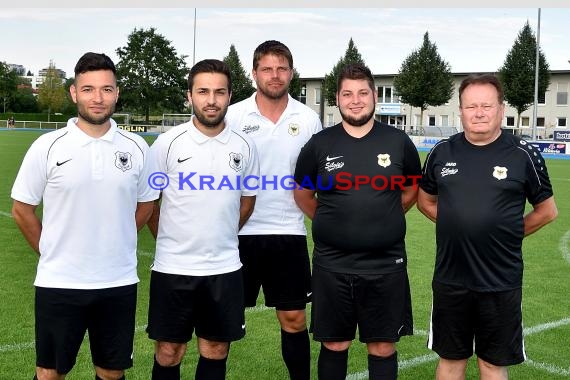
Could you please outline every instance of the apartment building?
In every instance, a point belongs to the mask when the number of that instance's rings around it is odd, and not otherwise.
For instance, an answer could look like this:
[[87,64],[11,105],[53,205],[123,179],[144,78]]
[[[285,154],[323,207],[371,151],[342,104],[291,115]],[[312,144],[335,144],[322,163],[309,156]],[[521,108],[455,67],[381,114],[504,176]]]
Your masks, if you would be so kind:
[[[454,93],[448,104],[436,107],[430,107],[424,111],[422,118],[420,109],[400,102],[393,85],[395,74],[383,74],[374,76],[378,94],[378,102],[376,106],[376,119],[405,130],[412,134],[422,134],[422,127],[438,127],[445,129],[461,131],[462,128],[458,110],[459,106],[458,91],[461,81],[472,73],[453,73],[454,79]],[[570,70],[552,70],[551,75],[551,82],[547,91],[543,94],[539,94],[537,106],[537,137],[542,138],[548,138],[556,130],[570,130],[570,105],[569,101],[570,83]],[[324,77],[301,78],[302,86],[302,92],[299,99],[318,113],[325,127],[331,126],[341,121],[340,114],[336,106],[328,106],[321,91],[323,84]],[[516,110],[507,104],[503,126],[517,134],[532,135],[533,106],[521,114],[520,128],[516,129],[517,115]]]

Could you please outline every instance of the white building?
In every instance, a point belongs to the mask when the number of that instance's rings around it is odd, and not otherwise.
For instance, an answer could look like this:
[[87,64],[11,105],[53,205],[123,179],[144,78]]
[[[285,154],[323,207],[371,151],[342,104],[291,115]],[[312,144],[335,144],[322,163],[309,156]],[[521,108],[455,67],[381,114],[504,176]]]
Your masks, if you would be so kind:
[[[411,133],[423,134],[419,126],[442,128],[444,135],[446,130],[462,131],[458,109],[459,109],[458,89],[461,81],[472,73],[453,73],[454,79],[454,93],[448,104],[437,107],[431,107],[423,112],[423,120],[420,121],[421,110],[404,103],[400,103],[400,99],[395,93],[393,85],[395,74],[388,74],[374,75],[375,81],[378,91],[378,102],[376,106],[376,119],[406,130]],[[551,75],[551,83],[545,94],[539,94],[537,109],[537,135],[541,138],[547,138],[556,130],[570,130],[570,106],[568,94],[570,90],[570,70],[552,70]],[[301,78],[302,86],[302,93],[299,99],[318,113],[325,127],[339,123],[341,119],[340,114],[336,106],[328,106],[321,93],[324,77],[316,78]],[[516,110],[507,104],[503,126],[514,129],[517,134],[532,135],[532,128],[533,106],[521,114],[520,130],[515,130],[517,114]]]

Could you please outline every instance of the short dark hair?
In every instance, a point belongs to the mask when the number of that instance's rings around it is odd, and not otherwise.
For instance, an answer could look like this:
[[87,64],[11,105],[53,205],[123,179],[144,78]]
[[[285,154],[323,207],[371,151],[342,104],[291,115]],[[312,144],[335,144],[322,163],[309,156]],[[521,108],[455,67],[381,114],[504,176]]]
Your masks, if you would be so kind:
[[368,83],[371,90],[375,90],[374,78],[369,68],[365,65],[361,63],[351,63],[344,66],[340,71],[338,75],[337,82],[337,92],[341,91],[340,90],[342,81],[346,79],[359,80],[366,80]]
[[478,84],[482,85],[489,84],[495,87],[497,91],[499,104],[502,104],[504,100],[504,93],[502,85],[499,79],[495,75],[489,74],[471,74],[461,82],[459,89],[459,103],[461,107],[461,99],[463,91],[470,85]]
[[207,59],[197,62],[191,69],[188,78],[188,91],[192,91],[194,81],[194,77],[198,74],[203,73],[217,73],[224,74],[227,78],[228,88],[228,92],[232,92],[232,84],[231,75],[229,67],[225,62],[215,59]]
[[287,60],[291,69],[293,69],[293,59],[292,54],[288,47],[284,44],[278,41],[274,40],[269,40],[264,42],[257,47],[254,52],[253,59],[253,70],[257,69],[258,65],[260,59],[266,55],[271,54],[285,57]]
[[80,74],[91,71],[106,70],[111,70],[115,76],[117,71],[113,62],[106,54],[100,53],[87,52],[80,58],[75,67],[74,72],[76,77]]

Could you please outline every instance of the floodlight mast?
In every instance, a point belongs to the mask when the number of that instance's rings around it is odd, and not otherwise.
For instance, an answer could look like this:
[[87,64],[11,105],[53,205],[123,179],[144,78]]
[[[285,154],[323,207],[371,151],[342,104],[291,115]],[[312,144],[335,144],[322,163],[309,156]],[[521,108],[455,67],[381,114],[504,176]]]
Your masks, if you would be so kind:
[[537,114],[538,92],[539,66],[540,39],[540,26],[541,12],[541,8],[538,8],[538,21],[537,32],[536,51],[535,74],[535,85],[533,113],[532,136],[532,141],[536,140],[537,124]]

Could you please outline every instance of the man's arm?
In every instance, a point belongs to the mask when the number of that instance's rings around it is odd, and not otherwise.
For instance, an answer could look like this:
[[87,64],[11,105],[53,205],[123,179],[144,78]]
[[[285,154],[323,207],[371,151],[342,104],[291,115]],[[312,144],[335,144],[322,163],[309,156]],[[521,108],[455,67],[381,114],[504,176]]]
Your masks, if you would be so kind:
[[140,230],[149,220],[153,212],[154,206],[155,201],[151,201],[147,202],[138,202],[137,205],[135,215],[137,230]]
[[417,207],[419,211],[432,221],[436,223],[437,215],[437,209],[438,195],[432,195],[426,192],[420,188],[417,197]]
[[157,238],[158,228],[160,213],[160,198],[152,202],[152,212],[148,220],[147,224],[151,233],[155,239]]
[[240,209],[239,228],[240,230],[247,221],[253,212],[256,199],[256,196],[240,196]]
[[401,198],[402,206],[404,210],[404,212],[407,212],[416,202],[418,198],[418,186],[414,184],[413,186],[408,186],[404,187],[402,191]]
[[312,221],[316,212],[317,204],[317,199],[315,196],[316,191],[311,189],[303,188],[300,189],[295,187],[294,192],[294,199],[299,208],[303,211],[304,215],[305,213]]
[[40,220],[35,213],[37,206],[14,200],[12,211],[12,215],[16,223],[27,241],[37,254],[40,255],[39,246],[40,237],[42,230],[42,225]]
[[549,198],[537,204],[533,205],[533,210],[527,214],[524,218],[524,235],[527,236],[537,231],[545,225],[549,223],[555,219],[558,215],[558,211],[553,197],[549,197]]

